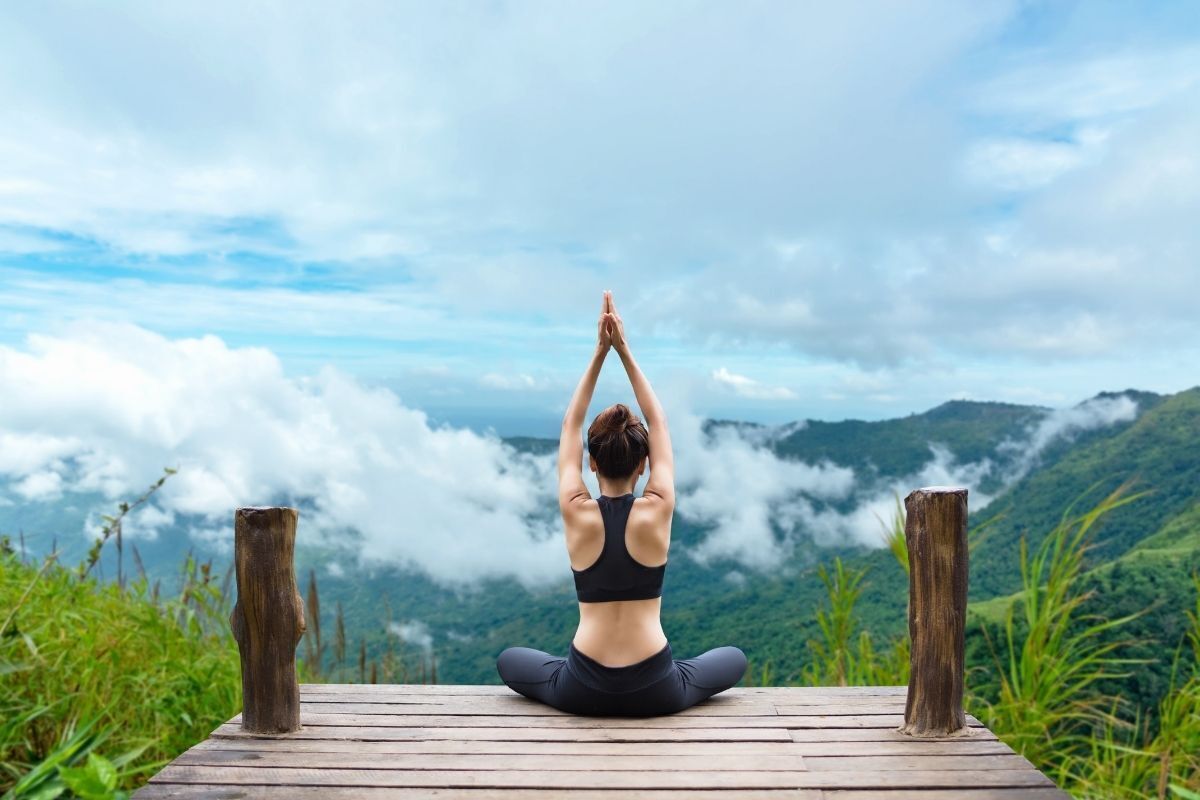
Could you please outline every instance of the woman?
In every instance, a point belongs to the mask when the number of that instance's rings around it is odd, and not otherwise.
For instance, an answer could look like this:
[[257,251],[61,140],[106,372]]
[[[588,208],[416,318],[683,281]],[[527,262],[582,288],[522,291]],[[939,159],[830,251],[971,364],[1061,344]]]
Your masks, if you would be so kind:
[[[497,669],[505,684],[519,693],[572,714],[650,716],[678,712],[736,684],[746,671],[746,655],[737,647],[719,647],[690,659],[675,660],[660,622],[662,584],[666,566],[674,504],[673,457],[665,415],[651,387],[630,353],[621,318],[606,290],[599,322],[597,347],[565,414],[561,433],[558,466],[560,507],[565,527],[567,548],[579,602],[580,622],[565,658],[526,647],[509,647],[498,656]],[[589,467],[597,476],[601,495],[593,499],[582,479],[582,424],[608,350],[615,349],[624,366],[649,430],[622,403],[611,406],[597,415],[588,430]],[[632,491],[650,461],[650,472],[641,498]]]

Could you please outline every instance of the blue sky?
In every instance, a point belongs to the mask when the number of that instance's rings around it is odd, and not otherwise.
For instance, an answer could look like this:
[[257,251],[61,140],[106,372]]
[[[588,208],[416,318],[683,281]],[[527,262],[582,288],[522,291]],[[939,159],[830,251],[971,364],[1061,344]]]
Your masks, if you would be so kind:
[[[67,335],[103,323],[132,324],[172,339],[214,334],[231,347],[266,347],[298,378],[331,365],[441,418],[513,433],[551,433],[590,351],[601,290],[613,289],[639,359],[664,393],[699,413],[764,421],[897,417],[958,397],[1066,406],[1107,388],[1175,391],[1195,385],[1200,327],[1200,12],[1194,3],[922,3],[358,3],[342,8],[288,3],[23,4],[0,13],[0,344],[23,350],[32,334]],[[614,361],[600,388],[604,398],[626,399]]]

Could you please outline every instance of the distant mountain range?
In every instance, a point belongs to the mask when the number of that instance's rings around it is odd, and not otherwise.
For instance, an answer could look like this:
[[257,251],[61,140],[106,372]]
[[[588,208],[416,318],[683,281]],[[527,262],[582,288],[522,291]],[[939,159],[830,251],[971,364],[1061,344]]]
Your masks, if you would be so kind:
[[[748,563],[735,549],[710,548],[714,521],[687,513],[701,501],[681,485],[665,592],[663,623],[678,657],[723,644],[741,645],[754,665],[771,661],[778,681],[797,677],[815,631],[814,613],[824,594],[814,568],[838,555],[870,570],[859,609],[874,631],[887,634],[903,628],[907,581],[886,550],[867,546],[862,521],[894,505],[896,495],[929,483],[957,482],[971,485],[971,525],[997,517],[972,543],[970,596],[977,614],[996,614],[1003,597],[1019,588],[1018,541],[1023,535],[1035,546],[1073,500],[1088,506],[1130,477],[1153,493],[1107,515],[1099,526],[1089,563],[1098,609],[1155,608],[1138,623],[1140,634],[1158,641],[1145,647],[1172,646],[1182,625],[1190,573],[1200,568],[1200,387],[1169,395],[1130,390],[1100,394],[1068,409],[955,399],[922,413],[884,421],[805,421],[774,427],[727,420],[705,421],[702,434],[715,448],[732,436],[761,462],[787,469],[801,464],[853,469],[854,485],[848,492],[796,489],[796,498],[775,498],[767,509],[784,557],[767,569]],[[327,551],[301,545],[297,558],[302,585],[313,568],[319,577],[323,617],[341,603],[354,652],[361,637],[372,657],[391,649],[413,660],[430,647],[437,656],[439,679],[446,682],[497,682],[493,659],[506,645],[521,644],[564,653],[578,619],[565,553],[563,580],[552,586],[531,589],[513,578],[493,578],[471,587],[444,588],[419,571],[399,567],[356,569],[341,557],[331,569]],[[75,495],[57,501],[0,507],[0,532],[15,537],[23,530],[32,552],[46,551],[54,535],[77,556],[87,544],[79,534],[87,513],[106,508],[102,497]],[[223,571],[230,556],[185,536],[168,534],[136,543],[142,562],[152,575],[168,577],[191,547]],[[1127,690],[1144,698],[1158,696],[1166,677],[1152,670],[1128,680]],[[504,441],[523,453],[553,454],[557,441],[515,436]],[[105,577],[113,577],[115,564],[111,552],[104,559]],[[126,547],[126,572],[135,570]],[[838,534],[855,526],[855,537]]]

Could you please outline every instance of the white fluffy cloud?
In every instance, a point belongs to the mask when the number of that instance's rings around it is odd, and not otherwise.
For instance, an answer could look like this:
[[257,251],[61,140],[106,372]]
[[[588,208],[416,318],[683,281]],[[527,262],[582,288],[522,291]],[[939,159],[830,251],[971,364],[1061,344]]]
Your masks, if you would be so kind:
[[[471,583],[488,576],[513,576],[533,586],[564,580],[568,564],[554,497],[554,457],[520,454],[493,436],[435,424],[388,389],[371,388],[331,368],[310,377],[290,378],[270,350],[230,346],[217,337],[170,339],[131,325],[79,325],[66,335],[31,335],[25,349],[0,346],[0,385],[11,387],[0,407],[0,496],[10,502],[50,502],[68,492],[95,492],[124,500],[138,493],[167,466],[179,469],[150,504],[131,515],[125,532],[134,539],[185,526],[195,540],[214,548],[228,548],[233,510],[241,505],[301,504],[301,539],[346,547],[335,559],[339,563],[409,564],[448,584]],[[987,505],[975,488],[995,471],[992,460],[960,465],[944,447],[931,442],[931,458],[918,473],[879,485],[861,486],[853,470],[827,462],[813,464],[776,457],[769,445],[805,423],[763,429],[718,425],[705,432],[703,419],[678,402],[687,394],[667,388],[662,394],[669,410],[676,456],[680,514],[706,531],[687,555],[705,564],[726,558],[754,570],[770,571],[788,560],[799,542],[880,544],[878,517],[890,519],[894,495],[922,485],[955,484],[970,487],[972,509]],[[1137,412],[1132,400],[1104,397],[1050,413],[1020,439],[1000,446],[1021,453],[1009,482],[1024,474],[1038,454],[1058,438],[1130,418]],[[840,513],[826,504],[853,499],[852,512]],[[86,528],[94,534],[99,518],[93,513]],[[593,474],[584,472],[593,493],[598,489]]]
[[672,440],[676,449],[678,509],[683,518],[708,526],[710,530],[691,555],[704,563],[723,556],[766,571],[780,564],[792,553],[797,517],[787,511],[801,493],[812,498],[841,499],[851,495],[855,480],[853,470],[829,463],[811,464],[778,458],[765,444],[746,437],[733,427],[719,427],[705,436],[699,417],[687,414],[672,416]]
[[[337,542],[348,529],[361,533],[363,560],[413,563],[439,579],[468,581],[483,575],[515,573],[534,582],[560,573],[567,561],[555,523],[543,514],[553,503],[552,462],[515,453],[496,438],[431,424],[424,413],[407,407],[391,391],[369,388],[331,368],[309,378],[289,379],[269,350],[230,347],[216,337],[171,340],[131,325],[80,326],[68,336],[31,336],[27,351],[0,347],[0,384],[10,388],[0,409],[0,429],[8,446],[0,469],[23,499],[50,500],[63,491],[98,491],[111,498],[127,498],[151,482],[165,465],[179,470],[158,494],[155,505],[131,519],[130,535],[152,535],[180,515],[198,519],[196,538],[219,541],[237,506],[312,501],[314,509],[301,515],[301,535]],[[509,563],[514,552],[522,553],[519,569]]]
[[795,393],[787,387],[779,387],[766,385],[749,377],[732,372],[723,366],[713,371],[711,376],[714,382],[732,391],[739,396],[751,399],[791,399],[796,397]]
[[1134,419],[1138,411],[1137,402],[1127,396],[1122,395],[1114,397],[1094,397],[1068,408],[1054,409],[1028,429],[1025,436],[1019,439],[1008,439],[998,444],[997,451],[1015,454],[1014,465],[1005,476],[1006,482],[1012,483],[1024,476],[1037,462],[1038,457],[1056,440],[1075,437],[1078,433]]
[[427,653],[432,649],[433,639],[428,624],[420,620],[413,619],[402,622],[391,622],[388,627],[389,631],[405,642],[414,645]]
[[[330,361],[376,382],[395,378],[394,342],[429,342],[427,363],[452,372],[424,396],[489,410],[499,403],[527,405],[576,376],[571,340],[600,288],[611,288],[667,361],[730,370],[712,385],[707,411],[735,407],[764,418],[790,388],[808,400],[805,414],[887,416],[939,403],[949,383],[995,399],[1012,390],[1070,397],[1128,385],[1178,390],[1178,362],[1195,355],[1200,202],[1200,51],[1178,8],[1153,14],[1109,6],[939,0],[753,5],[662,1],[577,4],[359,3],[343,8],[302,3],[231,3],[11,4],[0,27],[0,341],[13,342],[48,321],[101,316],[175,335],[215,332],[232,341],[269,344],[291,368]],[[889,390],[833,398],[858,367],[877,370]]]

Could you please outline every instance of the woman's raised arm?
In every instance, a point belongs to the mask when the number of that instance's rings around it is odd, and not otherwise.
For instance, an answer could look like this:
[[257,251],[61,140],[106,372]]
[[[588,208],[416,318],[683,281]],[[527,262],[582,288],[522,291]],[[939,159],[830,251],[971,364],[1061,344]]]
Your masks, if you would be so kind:
[[563,419],[560,437],[558,467],[560,509],[565,513],[578,503],[592,498],[582,478],[582,428],[604,360],[611,346],[611,339],[605,323],[604,313],[609,304],[606,292],[599,321],[597,343],[588,366],[580,380],[571,399]]
[[606,308],[602,316],[602,327],[607,327],[612,346],[617,352],[625,368],[643,417],[648,429],[649,444],[650,473],[642,495],[649,499],[661,501],[664,510],[669,516],[675,504],[673,451],[665,413],[650,383],[632,356],[620,316],[616,311],[610,292],[605,292]]

